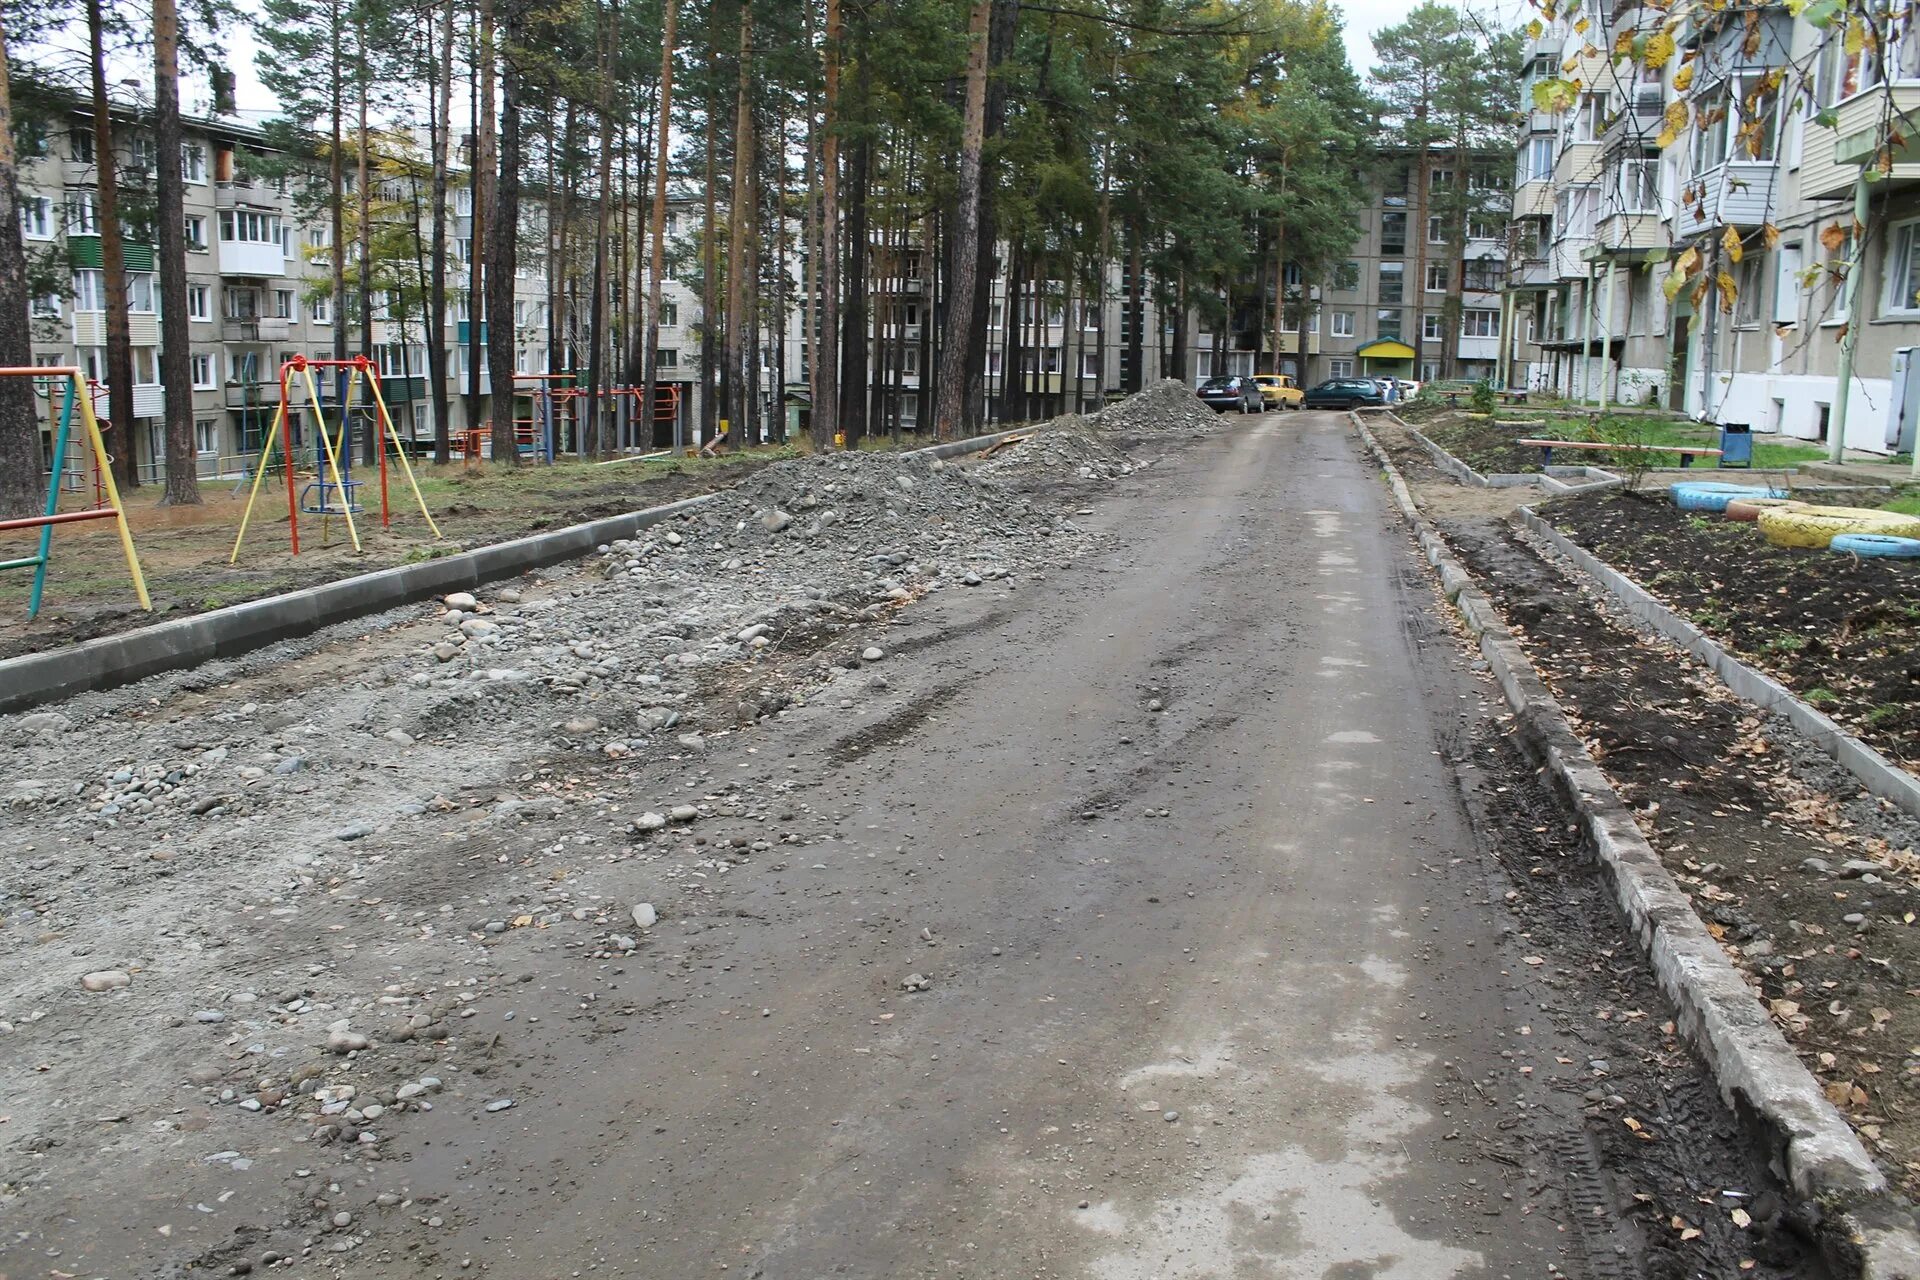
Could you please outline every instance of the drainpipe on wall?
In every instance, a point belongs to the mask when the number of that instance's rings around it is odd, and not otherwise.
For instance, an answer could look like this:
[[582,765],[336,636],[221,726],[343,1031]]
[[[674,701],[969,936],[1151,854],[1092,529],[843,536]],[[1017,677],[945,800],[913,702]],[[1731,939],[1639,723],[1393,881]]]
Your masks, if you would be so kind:
[[1842,338],[1837,370],[1837,385],[1829,417],[1828,462],[1837,464],[1843,461],[1847,412],[1852,378],[1856,337],[1860,318],[1858,310],[1860,277],[1863,273],[1865,250],[1865,228],[1868,214],[1869,196],[1867,168],[1863,165],[1855,182],[1853,251],[1844,288],[1846,325]]

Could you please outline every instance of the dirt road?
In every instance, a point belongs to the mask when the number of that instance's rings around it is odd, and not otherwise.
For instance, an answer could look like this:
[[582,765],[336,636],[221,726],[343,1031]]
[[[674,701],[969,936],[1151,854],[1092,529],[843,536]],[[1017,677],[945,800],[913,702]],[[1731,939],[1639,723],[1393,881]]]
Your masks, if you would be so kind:
[[[21,974],[8,989],[3,1277],[239,1274],[269,1266],[359,1276],[1085,1277],[1091,1280],[1548,1276],[1817,1275],[1763,1174],[1747,1161],[1564,829],[1501,738],[1496,707],[1340,417],[1283,413],[1179,445],[1085,502],[1078,544],[1012,578],[931,594],[865,630],[826,686],[757,724],[606,753],[541,735],[521,745],[476,716],[420,777],[373,732],[413,685],[359,687],[364,673],[407,661],[444,626],[405,620],[205,686],[99,701],[96,709],[182,747],[225,739],[235,718],[277,717],[272,740],[293,743],[339,697],[372,746],[256,812],[282,842],[239,863],[199,834],[96,835],[88,871],[49,827],[8,833],[7,864],[106,880],[0,936]],[[442,797],[347,832],[368,793]],[[81,992],[79,974],[162,953],[118,991]],[[166,1009],[111,1005],[160,989]],[[643,809],[670,825],[636,837]]]

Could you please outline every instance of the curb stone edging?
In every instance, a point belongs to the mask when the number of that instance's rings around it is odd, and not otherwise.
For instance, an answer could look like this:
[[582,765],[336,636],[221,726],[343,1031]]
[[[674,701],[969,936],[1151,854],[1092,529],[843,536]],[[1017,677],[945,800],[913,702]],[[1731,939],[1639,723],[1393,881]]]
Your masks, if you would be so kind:
[[1831,1227],[1823,1243],[1831,1263],[1864,1280],[1912,1280],[1920,1275],[1920,1231],[1846,1121],[1833,1106],[1705,927],[1599,766],[1592,760],[1557,702],[1494,607],[1418,509],[1389,456],[1357,415],[1350,419],[1389,479],[1398,506],[1416,532],[1421,549],[1473,633],[1515,715],[1521,741],[1546,767],[1564,801],[1576,811],[1612,892],[1677,1013],[1678,1030],[1705,1062],[1726,1102],[1763,1144],[1772,1168],[1797,1195],[1823,1204]]
[[[1553,495],[1624,483],[1620,476],[1601,468],[1588,465],[1547,467],[1538,472],[1482,474],[1396,414],[1389,412],[1387,416],[1402,427],[1430,456],[1438,468],[1464,484],[1485,488],[1505,488],[1537,485]],[[1569,477],[1581,479],[1583,483],[1568,483]]]
[[1517,509],[1522,526],[1545,540],[1616,599],[1632,615],[1701,660],[1740,698],[1783,716],[1875,795],[1886,799],[1910,815],[1920,816],[1920,779],[1895,764],[1775,680],[1741,660],[1629,578],[1573,542],[1527,506]]
[[[83,693],[114,688],[154,675],[244,653],[278,641],[459,590],[466,590],[587,555],[601,544],[632,537],[641,530],[696,509],[715,495],[703,495],[412,564],[405,564],[159,623],[73,645],[0,660],[0,713],[16,712]],[[906,452],[942,460],[980,451],[1027,429],[1017,428]]]

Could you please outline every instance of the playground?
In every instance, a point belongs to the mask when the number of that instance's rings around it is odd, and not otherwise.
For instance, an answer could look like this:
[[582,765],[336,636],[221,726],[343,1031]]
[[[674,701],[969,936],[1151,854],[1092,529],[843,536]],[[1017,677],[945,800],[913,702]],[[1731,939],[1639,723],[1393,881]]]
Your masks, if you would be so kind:
[[[302,514],[299,555],[292,555],[284,486],[268,479],[237,561],[230,563],[248,492],[231,484],[202,483],[203,507],[156,507],[157,489],[145,488],[124,494],[129,521],[152,598],[153,614],[142,611],[130,585],[121,545],[107,519],[58,527],[39,617],[28,619],[31,574],[0,574],[0,657],[9,657],[101,636],[187,613],[193,613],[726,488],[767,464],[794,455],[792,447],[769,447],[711,458],[662,457],[605,464],[570,460],[515,468],[470,466],[459,457],[445,467],[415,464],[420,492],[442,536],[436,539],[403,487],[396,489],[391,525],[381,527],[376,499],[359,529],[362,551],[355,553],[343,520]],[[0,532],[0,560],[33,555],[38,529]],[[63,508],[89,504],[91,489],[63,500]]]

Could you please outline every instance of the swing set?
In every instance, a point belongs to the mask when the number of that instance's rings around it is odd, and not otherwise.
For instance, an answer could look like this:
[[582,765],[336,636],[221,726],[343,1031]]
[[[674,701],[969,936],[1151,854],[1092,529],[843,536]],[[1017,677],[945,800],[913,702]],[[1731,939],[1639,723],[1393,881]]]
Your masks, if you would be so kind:
[[[314,359],[297,354],[279,367],[280,402],[261,450],[230,564],[236,562],[277,441],[284,461],[292,555],[300,554],[299,515],[320,515],[324,547],[333,516],[344,517],[355,552],[363,550],[354,516],[363,511],[357,493],[362,482],[352,478],[352,417],[359,388],[364,380],[376,421],[381,526],[388,527],[391,520],[387,455],[390,444],[426,523],[436,539],[444,537],[431,516],[383,397],[380,370],[364,355],[342,360]],[[314,369],[334,369],[346,372],[337,425],[330,430],[325,406],[314,377]],[[296,428],[311,414],[314,421],[314,478],[301,487],[295,471]],[[306,399],[296,402],[293,397],[296,376],[306,392]]]
[[[0,521],[0,533],[33,528],[40,529],[36,555],[0,561],[0,570],[34,568],[28,613],[30,618],[38,615],[51,557],[53,528],[58,525],[113,518],[140,606],[151,613],[152,606],[119,492],[111,472],[111,463],[85,377],[77,367],[24,367],[0,367],[0,377],[26,377],[44,385],[50,408],[55,388],[64,388],[53,446],[44,515]],[[89,444],[94,465],[97,500],[94,507],[62,513],[57,508],[76,406]]]

